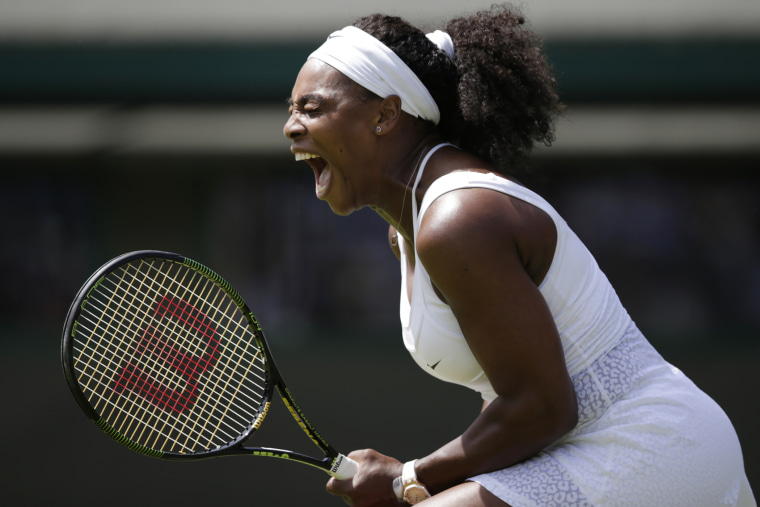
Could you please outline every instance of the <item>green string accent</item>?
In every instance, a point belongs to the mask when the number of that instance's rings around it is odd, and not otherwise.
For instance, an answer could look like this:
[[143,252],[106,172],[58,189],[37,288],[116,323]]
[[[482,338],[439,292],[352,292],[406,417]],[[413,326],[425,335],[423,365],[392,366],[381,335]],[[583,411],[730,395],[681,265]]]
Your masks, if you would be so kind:
[[165,453],[145,446],[132,441],[110,426],[103,418],[99,418],[95,423],[101,430],[118,442],[130,449],[155,458],[161,458],[165,456]]

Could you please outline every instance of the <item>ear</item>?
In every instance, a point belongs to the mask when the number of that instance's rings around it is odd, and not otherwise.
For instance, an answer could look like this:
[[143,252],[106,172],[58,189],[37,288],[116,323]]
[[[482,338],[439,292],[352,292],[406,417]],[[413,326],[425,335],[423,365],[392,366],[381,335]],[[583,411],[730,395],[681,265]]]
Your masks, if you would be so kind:
[[379,134],[385,133],[393,129],[400,119],[402,111],[401,106],[401,99],[396,95],[391,95],[382,100],[378,109],[377,125],[380,129]]

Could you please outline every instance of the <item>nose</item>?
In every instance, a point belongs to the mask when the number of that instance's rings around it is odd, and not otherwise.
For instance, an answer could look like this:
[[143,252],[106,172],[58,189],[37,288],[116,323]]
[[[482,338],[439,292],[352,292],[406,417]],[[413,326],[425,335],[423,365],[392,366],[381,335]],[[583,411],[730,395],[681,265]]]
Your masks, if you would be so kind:
[[283,133],[286,138],[293,140],[305,133],[305,129],[303,125],[297,120],[295,114],[290,114],[290,115],[283,128]]

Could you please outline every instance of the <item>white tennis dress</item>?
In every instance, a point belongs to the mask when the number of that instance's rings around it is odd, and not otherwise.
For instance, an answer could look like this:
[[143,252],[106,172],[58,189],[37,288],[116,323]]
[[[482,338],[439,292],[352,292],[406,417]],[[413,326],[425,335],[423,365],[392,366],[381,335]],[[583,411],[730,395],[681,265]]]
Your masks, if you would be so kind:
[[[518,198],[548,213],[557,228],[557,244],[552,264],[539,288],[549,306],[558,329],[578,401],[579,421],[575,429],[529,460],[507,468],[470,478],[513,507],[590,506],[756,506],[744,470],[741,448],[732,424],[717,404],[657,353],[636,327],[591,254],[552,207],[537,194],[498,175],[473,172],[453,172],[438,179],[427,189],[418,214],[417,203],[413,202],[415,239],[425,212],[439,195],[460,188],[487,188]],[[406,253],[403,240],[400,245],[402,274],[400,313],[404,344],[420,368],[439,379],[469,387],[491,402],[497,395],[471,351],[450,308],[438,298],[423,264],[416,262],[411,302],[407,295]],[[421,164],[414,187],[415,191],[429,157],[441,144],[429,152]]]

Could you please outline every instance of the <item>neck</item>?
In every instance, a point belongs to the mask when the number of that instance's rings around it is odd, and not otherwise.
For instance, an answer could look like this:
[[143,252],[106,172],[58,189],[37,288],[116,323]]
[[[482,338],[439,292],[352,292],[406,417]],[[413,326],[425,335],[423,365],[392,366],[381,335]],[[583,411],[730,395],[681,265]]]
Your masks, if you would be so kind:
[[422,160],[427,152],[440,141],[437,136],[429,135],[420,138],[413,144],[409,145],[408,149],[399,152],[404,154],[393,163],[389,169],[389,179],[383,199],[379,199],[379,205],[372,207],[383,219],[396,229],[402,237],[411,242],[413,238],[413,203],[417,197],[413,192],[414,183],[419,171]]

